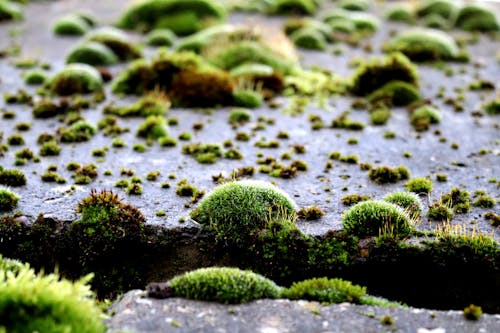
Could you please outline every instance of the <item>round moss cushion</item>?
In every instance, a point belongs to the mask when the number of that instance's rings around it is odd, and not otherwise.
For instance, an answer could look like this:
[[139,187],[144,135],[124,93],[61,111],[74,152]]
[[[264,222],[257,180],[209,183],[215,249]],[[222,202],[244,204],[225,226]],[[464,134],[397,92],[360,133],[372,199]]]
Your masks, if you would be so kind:
[[117,63],[119,61],[118,57],[114,54],[112,50],[105,45],[97,42],[88,41],[78,46],[71,50],[66,59],[66,63],[83,63],[95,66],[105,66]]
[[243,180],[241,181],[233,181],[220,185],[202,199],[198,207],[192,211],[191,216],[194,220],[202,224],[211,226],[221,238],[227,238],[235,240],[265,227],[266,222],[270,217],[279,215],[279,213],[292,215],[295,211],[297,206],[287,193],[277,187],[269,182],[257,180]]
[[75,63],[68,65],[57,73],[51,80],[49,84],[51,89],[55,94],[62,95],[68,95],[80,93],[90,93],[102,89],[103,81],[99,72],[93,67],[87,64]]
[[408,236],[414,230],[414,226],[409,216],[401,207],[385,201],[369,200],[357,204],[345,212],[342,219],[345,232],[361,237],[370,236],[377,236],[384,232],[392,232],[394,237],[397,238]]

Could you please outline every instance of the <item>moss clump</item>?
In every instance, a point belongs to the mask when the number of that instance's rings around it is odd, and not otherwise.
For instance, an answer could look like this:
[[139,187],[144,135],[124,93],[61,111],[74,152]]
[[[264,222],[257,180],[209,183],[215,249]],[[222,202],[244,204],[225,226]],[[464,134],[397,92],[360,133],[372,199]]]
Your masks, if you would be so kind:
[[97,130],[93,125],[84,120],[79,120],[74,123],[69,127],[60,127],[57,131],[60,138],[61,142],[71,143],[72,142],[80,142],[89,141],[95,134]]
[[271,5],[269,9],[269,13],[277,15],[289,14],[293,14],[312,15],[316,12],[318,8],[314,0],[275,0]]
[[268,218],[276,215],[280,211],[289,214],[293,214],[296,209],[296,204],[285,192],[268,182],[251,180],[240,180],[226,183],[217,187],[203,198],[198,207],[191,212],[191,217],[196,221],[206,226],[215,231],[219,239],[227,239],[238,244],[238,240],[264,227]]
[[414,193],[399,191],[398,192],[394,192],[387,195],[383,198],[383,200],[396,205],[402,208],[414,219],[420,216],[423,209],[422,205],[418,196]]
[[380,23],[379,19],[375,16],[369,13],[352,11],[337,8],[325,14],[322,20],[329,25],[334,31],[338,31],[346,33],[356,33],[357,37],[353,41],[359,40],[360,37],[370,34],[378,30]]
[[234,105],[247,108],[257,108],[261,106],[264,102],[264,98],[263,94],[258,91],[250,89],[236,89],[233,93]]
[[164,117],[151,115],[147,117],[145,121],[141,124],[140,124],[136,134],[139,137],[156,140],[160,138],[168,136],[168,131],[166,119]]
[[396,7],[389,10],[386,15],[386,19],[390,21],[403,22],[409,24],[416,22],[413,12],[405,7]]
[[103,44],[96,42],[86,42],[76,47],[70,51],[66,58],[66,63],[81,63],[88,64],[94,66],[105,66],[114,64],[118,62],[118,58],[116,56],[113,51]]
[[366,11],[369,7],[370,4],[368,0],[342,0],[338,2],[337,6],[344,9],[352,11]]
[[22,9],[19,5],[8,0],[0,0],[0,22],[4,21],[13,20],[19,20],[23,18],[23,13]]
[[324,304],[332,304],[346,302],[359,303],[360,299],[366,294],[366,288],[361,286],[352,284],[351,282],[336,278],[330,279],[325,277],[308,279],[300,282],[294,282],[290,287],[283,290],[282,297],[294,300],[302,299],[320,302]]
[[103,81],[99,72],[92,66],[85,64],[76,63],[74,64],[70,64],[57,73],[48,83],[52,92],[58,95],[63,95],[63,96],[82,93],[82,94],[94,92],[102,89],[103,85]]
[[492,115],[500,115],[500,98],[495,99],[497,100],[493,100],[487,103],[484,108],[487,114]]
[[41,85],[47,82],[49,78],[47,74],[38,70],[33,70],[28,72],[23,75],[24,83],[28,85]]
[[441,120],[441,115],[439,110],[432,106],[428,105],[424,105],[413,110],[410,116],[410,122],[414,128],[418,131],[423,131],[428,130],[431,124],[438,124]]
[[13,187],[17,187],[21,186],[26,185],[27,181],[27,179],[25,175],[21,170],[17,169],[4,169],[0,164],[0,184]]
[[382,233],[391,233],[394,238],[406,237],[414,231],[414,226],[412,221],[408,214],[400,207],[394,204],[384,201],[369,200],[361,202],[352,207],[343,214],[342,220],[345,232],[353,235],[362,237],[369,236],[378,236]]
[[407,181],[405,185],[408,191],[419,194],[421,193],[428,194],[432,191],[433,187],[433,183],[431,179],[422,177],[417,177]]
[[427,28],[414,28],[402,32],[395,36],[385,47],[385,51],[400,52],[404,54],[412,60],[417,61],[453,60],[459,59],[459,49],[456,43],[452,37],[443,31]]
[[230,110],[228,118],[229,123],[234,124],[243,124],[248,122],[251,121],[251,120],[253,116],[252,112],[246,109],[240,108],[236,108]]
[[453,187],[449,192],[444,194],[440,197],[440,201],[448,205],[453,208],[454,212],[461,214],[468,212],[470,209],[470,192],[466,190],[463,190],[457,187]]
[[6,188],[0,188],[0,211],[9,211],[13,209],[17,206],[19,200],[19,196],[15,193]]
[[325,40],[331,40],[333,31],[329,25],[319,20],[314,19],[307,17],[295,17],[287,20],[283,26],[283,30],[288,37],[297,31],[305,28],[314,30],[322,34]]
[[94,299],[88,283],[92,276],[88,276],[73,282],[61,278],[55,274],[44,275],[41,273],[37,274],[26,265],[13,271],[0,264],[0,313],[4,314],[0,326],[0,331],[16,333],[27,332],[49,332],[60,333],[64,332],[87,333],[96,333],[105,332],[106,328],[103,323],[103,316]]
[[227,14],[225,8],[217,2],[212,0],[147,0],[132,6],[122,15],[118,23],[121,28],[145,31],[149,31],[156,28],[168,28],[178,35],[188,35],[203,29],[209,26],[224,20]]
[[100,43],[104,45],[112,51],[119,60],[123,61],[127,61],[137,59],[142,56],[142,52],[140,49],[130,42],[129,36],[121,30],[113,27],[105,26],[94,30],[85,36],[85,39],[88,41]]
[[445,19],[449,19],[454,18],[458,10],[458,7],[454,1],[448,0],[428,0],[417,6],[416,13],[419,17],[423,17],[431,15],[438,15]]
[[463,309],[463,316],[468,320],[479,320],[483,313],[481,306],[473,305],[475,304],[470,304],[470,305]]
[[258,274],[248,271],[244,271],[236,268],[222,267],[211,267],[198,269],[175,277],[168,282],[169,285],[172,289],[173,296],[197,300],[212,301],[228,304],[238,304],[247,302],[258,299],[269,298],[274,299],[280,297],[281,288],[272,281]]
[[478,4],[469,4],[462,7],[458,12],[455,21],[455,27],[460,28],[464,30],[471,31],[500,31],[500,24],[495,14],[494,10],[485,6]]
[[374,91],[368,96],[368,100],[372,103],[382,101],[389,105],[401,106],[408,105],[421,99],[421,95],[418,89],[415,85],[402,81],[395,80],[397,81],[391,81],[379,88]]
[[110,104],[103,109],[104,114],[109,114],[121,117],[137,117],[160,116],[164,116],[168,113],[171,103],[168,97],[165,93],[152,91],[139,98],[133,105],[117,106]]
[[435,202],[428,208],[427,215],[430,219],[438,221],[450,221],[453,217],[453,212],[448,205],[444,204],[443,203],[438,201],[439,202]]
[[121,199],[116,194],[111,191],[104,190],[99,192],[92,190],[89,196],[84,198],[78,203],[76,211],[81,213],[81,219],[74,223],[80,228],[84,228],[86,233],[91,235],[95,234],[100,237],[111,238],[123,238],[129,234],[134,234],[141,233],[145,219],[141,212],[136,208],[130,205],[123,203]]
[[354,94],[360,96],[365,96],[388,83],[395,80],[402,81],[417,86],[418,79],[417,68],[406,56],[400,53],[394,53],[390,55],[381,57],[376,57],[360,65],[354,74],[351,80],[350,91]]
[[295,45],[301,48],[307,49],[318,50],[325,50],[327,47],[327,41],[323,34],[319,31],[315,29],[311,28],[301,28],[290,35],[291,40],[293,41]]
[[396,167],[382,166],[370,170],[368,175],[371,180],[379,184],[394,183],[401,180],[408,179],[410,174],[407,168],[404,165]]
[[80,15],[76,14],[68,14],[57,19],[53,26],[53,31],[56,35],[73,36],[79,36],[83,35],[89,31],[91,27],[87,21]]
[[150,46],[156,46],[154,47],[165,46],[171,46],[175,43],[174,42],[177,37],[173,31],[169,29],[154,29],[147,34],[146,39],[146,44]]

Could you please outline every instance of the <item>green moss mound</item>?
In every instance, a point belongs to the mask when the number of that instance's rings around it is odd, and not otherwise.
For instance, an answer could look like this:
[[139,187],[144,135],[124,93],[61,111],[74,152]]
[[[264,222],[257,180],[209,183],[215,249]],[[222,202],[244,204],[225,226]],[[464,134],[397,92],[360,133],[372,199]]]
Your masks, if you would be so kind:
[[390,21],[401,22],[407,23],[410,24],[414,23],[416,20],[414,16],[413,12],[405,7],[395,7],[391,9],[386,13],[386,19]]
[[351,282],[336,278],[330,279],[325,277],[308,279],[300,282],[294,282],[291,287],[283,290],[282,297],[294,300],[302,299],[321,302],[325,304],[332,304],[346,302],[359,303],[360,299],[366,294],[366,288],[361,286],[352,284]]
[[20,198],[17,194],[13,192],[6,188],[0,188],[0,212],[13,210],[17,205]]
[[459,9],[455,22],[455,26],[464,30],[471,31],[500,31],[500,24],[497,17],[492,9],[482,5],[478,4],[471,4],[467,5]]
[[309,28],[305,27],[298,30],[294,32],[290,35],[291,40],[293,41],[295,45],[301,48],[307,49],[318,50],[325,50],[327,47],[327,41],[324,35],[319,31],[313,28]]
[[20,267],[14,270],[0,263],[0,331],[12,333],[38,332],[43,333],[65,333],[69,332],[80,333],[96,333],[105,332],[105,327],[103,323],[103,316],[92,297],[93,296],[88,285],[91,275],[74,282],[62,279],[56,274],[47,275],[37,274],[27,266]]
[[139,137],[156,140],[162,137],[168,136],[168,131],[166,119],[162,116],[150,115],[152,116],[148,116],[144,122],[140,124],[136,134]]
[[88,64],[94,66],[105,66],[114,64],[118,62],[119,60],[113,52],[113,51],[103,44],[95,42],[86,42],[76,47],[70,51],[66,58],[66,63],[83,63]]
[[410,122],[414,128],[418,131],[423,131],[428,130],[431,124],[438,124],[441,120],[441,115],[440,111],[436,108],[430,105],[424,105],[417,108],[411,113],[410,118]]
[[45,83],[48,81],[49,77],[47,73],[37,70],[32,70],[27,72],[23,75],[24,83],[28,85],[40,85]]
[[369,7],[370,4],[368,0],[340,0],[337,5],[339,7],[347,10],[356,11],[366,11]]
[[177,297],[182,297],[195,300],[212,301],[228,304],[238,304],[247,302],[258,299],[269,298],[274,299],[279,297],[281,289],[272,281],[258,274],[248,271],[244,271],[236,268],[222,267],[209,267],[195,270],[176,277],[169,281],[169,285],[173,288],[174,295]]
[[151,31],[150,31],[146,37],[146,44],[150,46],[156,46],[154,47],[165,46],[172,46],[177,37],[173,31],[169,29],[155,29]]
[[166,28],[171,29],[176,35],[189,35],[215,23],[223,21],[227,14],[225,8],[216,1],[210,0],[147,0],[134,5],[127,10],[121,17],[118,23],[119,28],[132,29],[144,31],[149,31],[156,28]]
[[360,96],[365,96],[388,83],[395,80],[409,83],[413,85],[417,86],[418,80],[417,68],[403,53],[396,52],[386,56],[375,57],[360,65],[353,75],[351,80],[350,91],[354,94]]
[[49,82],[49,86],[52,92],[58,95],[69,95],[83,93],[83,94],[97,91],[102,89],[103,85],[103,81],[99,72],[92,66],[85,64],[76,63],[67,65],[54,76]]
[[485,106],[484,108],[487,114],[492,115],[500,115],[500,98],[498,98],[495,100],[489,101]]
[[386,47],[386,51],[400,52],[408,56],[411,60],[418,61],[451,60],[457,59],[459,55],[459,49],[456,43],[452,37],[443,31],[427,28],[413,28],[400,33],[391,40]]
[[53,30],[54,34],[62,36],[79,36],[83,35],[89,31],[91,27],[87,21],[81,16],[76,14],[68,14],[57,19],[53,26]]
[[402,191],[396,191],[398,192],[393,192],[385,196],[383,200],[396,205],[402,208],[407,211],[410,216],[415,219],[415,218],[419,217],[423,209],[422,205],[418,196],[414,193]]
[[414,226],[408,214],[400,207],[385,201],[369,200],[358,203],[343,214],[342,220],[345,232],[349,233],[353,235],[362,237],[369,236],[379,236],[380,233],[391,232],[394,238],[399,238],[407,236],[414,231]]
[[276,15],[301,14],[299,15],[312,15],[316,12],[318,8],[316,4],[313,0],[276,0],[269,6],[269,13]]
[[4,21],[15,20],[19,20],[23,18],[23,12],[21,7],[17,4],[7,0],[0,0],[0,22]]
[[326,40],[332,39],[331,38],[333,31],[331,27],[327,24],[319,20],[314,19],[307,17],[298,17],[294,18],[291,18],[286,21],[283,27],[283,31],[284,31],[286,35],[290,36],[295,32],[304,28],[312,29],[321,33]]
[[443,18],[447,19],[451,19],[455,17],[458,11],[458,6],[454,1],[448,0],[428,0],[423,2],[418,6],[416,10],[416,14],[420,17],[425,17],[431,15],[438,15]]
[[12,272],[14,274],[18,274],[21,270],[30,268],[29,267],[29,265],[18,260],[2,257],[4,256],[0,255],[0,271],[8,272]]
[[373,92],[368,96],[368,100],[372,103],[383,101],[388,105],[402,106],[410,104],[421,99],[421,95],[417,87],[412,84],[402,81],[394,80],[396,81],[391,81],[379,88]]
[[113,52],[120,60],[125,61],[136,59],[142,57],[142,51],[136,46],[131,43],[129,38],[126,33],[119,29],[113,27],[105,26],[94,30],[86,35],[86,40],[96,42],[103,44],[113,51]]
[[245,180],[241,181],[234,181],[226,183],[217,187],[211,192],[203,197],[197,208],[192,211],[190,215],[196,221],[214,230],[220,239],[227,239],[233,242],[237,243],[239,239],[249,235],[254,232],[264,228],[269,218],[275,217],[279,214],[293,215],[296,209],[296,205],[289,195],[269,182],[252,180]]
[[346,10],[339,8],[335,8],[324,15],[322,20],[336,30],[338,30],[335,27],[343,26],[346,27],[351,24],[355,31],[366,33],[372,33],[378,30],[380,26],[380,20],[375,16],[369,13],[352,11]]

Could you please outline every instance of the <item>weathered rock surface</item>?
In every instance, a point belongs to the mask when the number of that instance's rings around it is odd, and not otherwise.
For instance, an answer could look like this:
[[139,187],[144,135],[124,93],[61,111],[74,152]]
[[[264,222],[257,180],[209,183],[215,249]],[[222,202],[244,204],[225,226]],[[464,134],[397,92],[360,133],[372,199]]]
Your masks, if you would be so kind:
[[[109,333],[127,332],[144,333],[190,332],[221,333],[225,332],[238,333],[283,333],[287,332],[308,333],[361,332],[365,333],[374,332],[449,333],[491,333],[500,331],[500,315],[491,315],[485,314],[477,321],[466,320],[461,311],[437,311],[413,308],[385,308],[357,305],[346,303],[324,306],[316,302],[281,300],[262,300],[240,305],[224,305],[216,303],[194,301],[179,298],[159,299],[146,298],[144,290],[132,290],[110,308],[109,312],[111,316],[107,321]],[[381,318],[388,316],[395,320],[393,324],[381,324]]]

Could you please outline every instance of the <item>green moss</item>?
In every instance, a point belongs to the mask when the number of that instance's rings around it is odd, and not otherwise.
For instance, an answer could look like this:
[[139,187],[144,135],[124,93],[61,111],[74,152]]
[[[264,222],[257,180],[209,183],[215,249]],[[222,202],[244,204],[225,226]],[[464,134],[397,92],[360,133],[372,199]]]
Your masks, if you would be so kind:
[[90,30],[90,26],[86,20],[79,15],[75,14],[67,14],[57,19],[52,28],[54,33],[57,35],[72,36],[79,36],[83,35]]
[[287,14],[294,14],[311,15],[315,13],[318,8],[314,0],[276,0],[270,5],[269,12],[272,14],[280,15]]
[[496,99],[491,101],[486,104],[484,108],[487,114],[492,115],[500,115],[500,98],[498,98]]
[[231,109],[229,113],[228,120],[230,123],[243,124],[248,122],[251,121],[252,117],[252,112],[246,109],[236,108],[235,109]]
[[385,51],[400,52],[404,54],[412,60],[417,61],[453,60],[459,59],[459,49],[456,43],[452,37],[443,31],[427,28],[414,28],[403,31],[390,40],[385,47]]
[[264,96],[258,91],[250,89],[236,89],[233,93],[234,105],[242,107],[251,108],[257,108],[261,106],[264,102]]
[[378,167],[370,170],[368,174],[369,178],[373,181],[379,184],[395,183],[395,182],[409,178],[409,173],[408,169],[404,166],[395,167],[383,166]]
[[392,113],[390,109],[383,103],[377,105],[374,109],[370,110],[370,122],[374,125],[385,125],[388,121],[392,115]]
[[88,41],[81,44],[76,47],[70,51],[66,58],[66,63],[83,63],[88,64],[94,66],[105,66],[114,64],[118,62],[118,58],[116,56],[113,51],[103,44],[96,42],[92,42]]
[[337,5],[339,7],[347,10],[356,11],[366,11],[369,7],[370,4],[368,0],[340,0]]
[[342,221],[345,232],[353,235],[362,237],[367,236],[378,236],[383,233],[391,233],[392,237],[397,239],[407,236],[413,232],[415,228],[411,219],[407,213],[400,207],[394,204],[384,201],[369,200],[361,202],[352,207],[343,214]]
[[428,0],[422,3],[416,8],[416,13],[419,17],[423,17],[431,15],[438,15],[443,18],[450,19],[454,18],[457,13],[458,9],[457,5],[454,1],[450,0]]
[[136,134],[139,137],[156,140],[162,137],[168,136],[168,130],[166,120],[164,117],[151,115],[152,116],[148,116],[144,122],[140,124]]
[[69,127],[60,127],[57,131],[61,141],[62,142],[70,143],[71,142],[81,142],[88,141],[95,135],[97,131],[95,127],[86,121],[84,120],[78,120]]
[[9,314],[0,325],[0,331],[16,333],[27,332],[49,332],[60,333],[64,332],[87,333],[94,333],[105,332],[105,327],[103,323],[103,316],[94,299],[88,283],[92,276],[90,275],[73,282],[62,278],[56,274],[44,275],[40,273],[36,274],[34,270],[25,265],[13,273],[0,266],[0,312]]
[[199,163],[206,164],[212,164],[216,162],[218,158],[222,157],[223,153],[222,148],[219,144],[203,143],[193,143],[191,144],[187,144],[182,147],[182,153],[193,156]]
[[409,214],[411,218],[416,219],[419,217],[423,209],[422,205],[418,196],[414,193],[399,191],[393,192],[385,196],[383,200],[396,205],[402,208]]
[[150,46],[156,46],[154,47],[165,46],[172,46],[177,37],[173,31],[169,29],[155,29],[151,31],[146,35],[146,44]]
[[423,19],[423,24],[425,27],[443,30],[445,30],[449,29],[450,25],[449,21],[438,14],[432,14],[425,16]]
[[423,193],[428,194],[432,191],[433,187],[433,181],[428,178],[421,177],[417,177],[407,181],[405,185],[408,191],[413,192],[418,194]]
[[227,14],[225,8],[217,2],[212,0],[148,0],[133,5],[124,12],[118,23],[121,28],[145,31],[149,31],[155,28],[168,28],[178,35],[188,35],[214,24],[219,23],[224,20]]
[[0,22],[4,21],[13,20],[21,20],[23,17],[23,11],[21,6],[8,0],[0,0]]
[[40,156],[56,156],[60,154],[61,148],[54,139],[53,141],[49,141],[43,142],[40,148],[39,153]]
[[413,12],[406,8],[407,7],[395,7],[389,10],[386,15],[386,19],[390,21],[403,22],[409,24],[415,23],[415,18]]
[[142,51],[136,46],[130,42],[130,37],[125,33],[121,30],[113,27],[108,26],[104,26],[94,30],[87,34],[85,37],[86,41],[96,42],[104,45],[114,53],[115,57],[123,61],[127,61],[139,58],[142,56]]
[[100,73],[92,66],[85,64],[76,63],[68,65],[57,73],[55,75],[49,82],[50,89],[57,95],[69,95],[83,93],[83,94],[88,93],[95,92],[102,89],[103,83]]
[[290,35],[291,40],[293,41],[295,45],[301,48],[307,49],[318,50],[325,50],[327,47],[327,41],[323,34],[319,31],[313,28],[304,27],[304,28],[299,29],[294,32]]
[[430,125],[439,123],[441,120],[441,115],[439,110],[434,107],[430,105],[425,105],[414,109],[410,116],[410,122],[414,128],[418,131],[424,131],[429,129]]
[[247,180],[235,181],[226,183],[217,187],[203,198],[198,207],[192,211],[190,215],[196,221],[215,231],[219,239],[227,239],[238,244],[238,239],[244,235],[248,235],[264,227],[269,216],[275,216],[281,210],[288,214],[292,214],[296,211],[296,206],[292,199],[284,192],[270,183],[264,181]]
[[470,304],[470,305],[463,309],[463,316],[468,320],[472,320],[476,321],[479,320],[483,313],[481,306],[473,305],[475,304]]
[[37,70],[33,70],[28,72],[23,75],[24,83],[28,85],[39,85],[43,84],[47,82],[49,78],[47,74],[44,72]]
[[455,26],[464,30],[471,31],[500,31],[500,25],[498,19],[495,14],[495,11],[488,7],[480,4],[468,4],[459,9],[455,21]]
[[343,204],[347,206],[351,206],[363,201],[371,200],[373,196],[369,195],[361,195],[357,193],[352,193],[354,194],[347,194],[343,196],[342,196],[341,200]]
[[375,57],[360,65],[352,77],[350,89],[352,93],[359,96],[363,96],[367,95],[391,81],[397,80],[409,83],[416,86],[418,81],[417,67],[404,55],[400,53],[394,53],[389,56]]
[[247,302],[258,299],[267,298],[275,299],[280,296],[281,288],[272,281],[258,274],[248,271],[244,271],[236,268],[222,267],[211,267],[198,269],[175,277],[168,282],[173,291],[173,296],[197,300],[210,301],[214,301],[226,304],[238,304]]
[[312,206],[303,208],[302,208],[297,211],[297,217],[299,218],[308,221],[321,219],[320,218],[325,215],[325,212],[319,207],[315,205]]
[[408,105],[421,99],[421,95],[418,89],[415,85],[402,81],[395,80],[387,83],[374,91],[368,96],[368,100],[372,103],[383,101],[389,105],[402,106]]
[[20,198],[17,194],[13,192],[6,188],[0,188],[0,211],[9,211],[14,209],[17,205]]
[[466,190],[463,190],[457,187],[453,187],[449,192],[444,194],[440,197],[440,201],[452,207],[455,212],[461,214],[468,212],[470,209],[470,192]]
[[13,187],[19,187],[27,184],[27,179],[25,175],[21,170],[17,169],[4,169],[0,164],[0,184]]
[[324,304],[332,304],[346,302],[359,303],[360,298],[366,294],[366,288],[341,279],[335,278],[330,279],[325,277],[308,279],[300,282],[295,282],[288,288],[283,290],[282,297],[294,300],[302,299],[320,302]]
[[320,33],[323,37],[325,41],[331,40],[333,31],[331,27],[327,24],[321,21],[312,18],[306,17],[294,17],[287,20],[283,26],[283,30],[285,34],[289,36],[298,31],[302,29],[311,29]]

